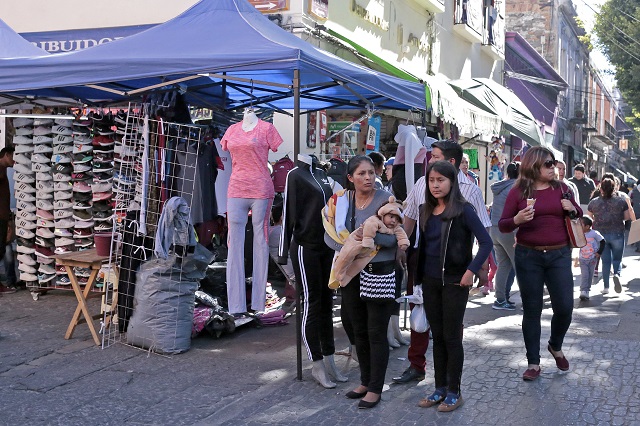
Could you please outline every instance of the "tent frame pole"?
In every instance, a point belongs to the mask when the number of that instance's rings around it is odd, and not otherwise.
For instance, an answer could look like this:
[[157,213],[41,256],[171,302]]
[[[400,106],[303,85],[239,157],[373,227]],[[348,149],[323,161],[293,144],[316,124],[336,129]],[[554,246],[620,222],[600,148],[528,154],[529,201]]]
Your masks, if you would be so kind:
[[[293,129],[294,135],[293,139],[294,143],[293,149],[294,155],[294,161],[296,161],[300,152],[300,74],[298,69],[293,69],[293,90],[294,100],[293,123]],[[301,306],[301,295],[299,289],[296,288],[296,352],[297,374],[297,380],[302,382],[302,329]],[[301,284],[298,282],[296,287]]]

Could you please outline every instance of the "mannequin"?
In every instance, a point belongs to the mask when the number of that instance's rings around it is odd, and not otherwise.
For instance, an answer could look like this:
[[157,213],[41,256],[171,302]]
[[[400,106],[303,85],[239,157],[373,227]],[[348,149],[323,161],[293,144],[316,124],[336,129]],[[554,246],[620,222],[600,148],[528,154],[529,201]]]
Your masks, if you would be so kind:
[[253,245],[254,250],[251,307],[252,311],[263,311],[265,307],[269,253],[268,248],[268,229],[271,205],[274,195],[274,187],[267,167],[269,150],[275,152],[283,140],[273,125],[257,118],[252,110],[245,113],[245,120],[229,127],[221,141],[221,149],[231,153],[232,168],[228,189],[227,211],[228,227],[227,289],[229,313],[236,314],[247,312],[244,264],[244,246],[245,228],[250,210],[254,236]]
[[252,107],[244,109],[244,114],[242,124],[242,129],[246,132],[253,130],[256,126],[259,120],[254,111]]
[[412,125],[399,125],[398,132],[394,138],[398,145],[393,167],[393,175],[392,182],[393,192],[398,199],[404,200],[413,187],[414,183],[424,174],[424,163],[427,151],[417,133],[416,127]]
[[319,384],[326,388],[333,388],[337,385],[329,379],[330,375],[337,381],[344,382],[348,380],[335,365],[334,354],[335,350],[333,331],[333,304],[332,291],[327,287],[334,253],[324,242],[324,227],[319,213],[333,193],[326,173],[317,164],[311,156],[299,154],[297,160],[297,166],[288,173],[284,194],[284,217],[279,249],[279,263],[286,263],[288,253],[290,254],[296,278],[302,292],[302,320],[303,340],[309,359],[313,362],[312,375]]

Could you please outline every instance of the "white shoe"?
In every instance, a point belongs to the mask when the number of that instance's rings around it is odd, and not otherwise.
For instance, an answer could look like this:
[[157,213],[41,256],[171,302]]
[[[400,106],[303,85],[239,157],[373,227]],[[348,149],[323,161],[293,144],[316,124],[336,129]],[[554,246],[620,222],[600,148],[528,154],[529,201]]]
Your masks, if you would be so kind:
[[609,289],[608,288],[604,288],[601,292],[601,294],[605,295],[609,293]]
[[585,300],[589,300],[589,292],[587,291],[581,291],[580,294],[579,299],[584,301]]

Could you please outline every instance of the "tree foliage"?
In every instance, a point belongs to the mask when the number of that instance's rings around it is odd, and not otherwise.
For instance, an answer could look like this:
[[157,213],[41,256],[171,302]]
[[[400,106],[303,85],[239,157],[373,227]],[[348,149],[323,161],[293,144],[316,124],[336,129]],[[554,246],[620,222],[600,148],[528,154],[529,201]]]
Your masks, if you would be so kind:
[[627,102],[632,108],[634,112],[628,121],[637,131],[640,124],[635,116],[640,110],[640,0],[609,0],[601,6],[600,12],[596,17],[594,31],[598,38],[597,45],[616,69],[615,75],[619,89]]

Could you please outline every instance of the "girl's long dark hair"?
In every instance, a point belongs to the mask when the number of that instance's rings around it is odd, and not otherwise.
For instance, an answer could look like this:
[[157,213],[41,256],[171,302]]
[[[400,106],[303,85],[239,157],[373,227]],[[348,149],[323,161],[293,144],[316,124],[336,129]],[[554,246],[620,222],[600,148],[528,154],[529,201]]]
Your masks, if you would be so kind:
[[604,178],[600,183],[600,189],[601,197],[605,199],[610,199],[614,193],[615,188],[615,184],[613,180],[609,178]]
[[433,212],[434,208],[438,205],[438,201],[431,193],[429,187],[429,178],[432,171],[435,171],[451,181],[451,188],[449,193],[443,198],[446,206],[444,211],[441,215],[442,220],[449,220],[461,215],[467,202],[460,191],[457,178],[458,171],[450,162],[444,161],[438,161],[428,165],[425,177],[426,181],[425,196],[425,202],[420,209],[420,226],[422,231],[425,230],[427,221]]

